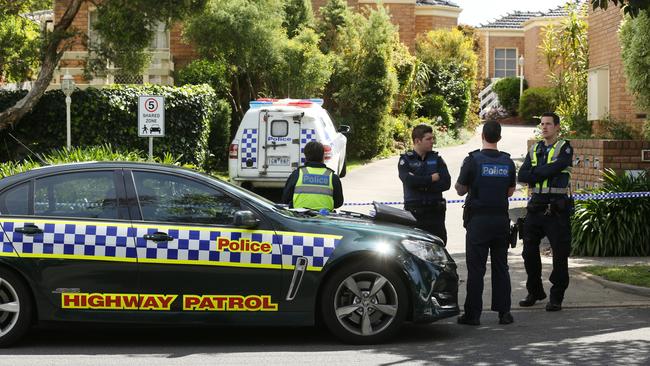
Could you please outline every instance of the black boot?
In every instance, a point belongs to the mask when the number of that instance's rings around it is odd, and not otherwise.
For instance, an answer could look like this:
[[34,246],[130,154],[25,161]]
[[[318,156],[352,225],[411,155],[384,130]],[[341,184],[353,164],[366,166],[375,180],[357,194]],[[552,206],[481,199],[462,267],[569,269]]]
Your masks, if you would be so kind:
[[499,324],[503,324],[504,325],[513,323],[514,321],[512,314],[509,312],[499,312]]
[[537,301],[542,300],[546,298],[546,294],[544,293],[539,294],[541,295],[534,295],[529,293],[526,297],[519,302],[519,306],[524,307],[528,307],[533,306],[536,302]]

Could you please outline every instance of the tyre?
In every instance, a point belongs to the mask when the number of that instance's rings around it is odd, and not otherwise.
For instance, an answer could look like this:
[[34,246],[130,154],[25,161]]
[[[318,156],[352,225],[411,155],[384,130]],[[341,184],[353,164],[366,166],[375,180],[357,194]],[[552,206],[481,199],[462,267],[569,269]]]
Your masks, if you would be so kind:
[[32,313],[32,301],[25,283],[16,274],[0,267],[0,347],[4,347],[10,345],[20,339],[27,331],[31,325]]
[[389,268],[372,263],[346,265],[331,276],[323,289],[321,308],[323,321],[331,333],[346,343],[363,344],[370,344],[384,341],[391,337],[399,328],[404,321],[408,311],[409,302],[407,290],[400,276]]

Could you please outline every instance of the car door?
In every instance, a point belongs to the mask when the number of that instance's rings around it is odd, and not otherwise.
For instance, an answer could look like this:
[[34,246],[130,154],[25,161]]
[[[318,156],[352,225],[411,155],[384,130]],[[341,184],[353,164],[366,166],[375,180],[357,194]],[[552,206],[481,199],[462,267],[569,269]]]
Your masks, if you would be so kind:
[[[205,314],[217,319],[238,318],[254,319],[259,314],[277,311],[280,298],[281,274],[281,258],[279,245],[273,243],[273,230],[252,207],[212,185],[195,178],[169,172],[133,170],[127,186],[128,195],[137,198],[136,205],[132,206],[133,226],[136,236],[138,255],[140,259],[141,294],[146,295],[158,294],[177,295],[169,310],[186,314]],[[246,211],[260,223],[254,230],[233,226],[234,213]]]
[[301,127],[301,120],[304,115],[303,111],[296,110],[291,112],[286,111],[269,111],[260,114],[260,120],[259,125],[260,135],[264,137],[260,139],[258,148],[262,155],[262,160],[263,164],[260,171],[264,174],[271,176],[285,176],[300,165],[301,145],[300,141]]
[[[76,313],[121,308],[121,303],[105,302],[106,294],[137,294],[137,260],[134,239],[129,236],[130,220],[125,199],[124,183],[121,170],[105,169],[101,170],[83,170],[40,176],[7,189],[0,194],[1,220],[6,239],[12,245],[18,256],[28,261],[38,280],[36,284],[39,294],[44,294],[53,307]],[[46,318],[52,314],[42,314]],[[76,314],[69,314],[68,319]]]

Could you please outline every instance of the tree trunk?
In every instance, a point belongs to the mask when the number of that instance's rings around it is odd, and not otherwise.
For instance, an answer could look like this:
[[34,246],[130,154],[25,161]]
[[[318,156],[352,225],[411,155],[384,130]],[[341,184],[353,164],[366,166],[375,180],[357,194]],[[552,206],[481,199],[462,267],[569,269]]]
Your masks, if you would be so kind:
[[63,54],[64,50],[60,49],[63,41],[70,36],[64,36],[79,10],[81,3],[86,0],[71,0],[69,5],[60,21],[55,25],[47,43],[44,48],[44,54],[40,72],[31,89],[25,97],[20,100],[13,106],[0,113],[0,130],[3,130],[18,123],[23,116],[31,111],[33,107],[37,104],[51,82],[54,72]]

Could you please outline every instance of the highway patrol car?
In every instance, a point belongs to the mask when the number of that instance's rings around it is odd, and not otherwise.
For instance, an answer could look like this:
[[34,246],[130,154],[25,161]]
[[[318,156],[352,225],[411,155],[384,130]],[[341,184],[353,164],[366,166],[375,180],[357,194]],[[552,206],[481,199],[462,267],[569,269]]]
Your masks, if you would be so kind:
[[313,140],[321,142],[325,147],[324,163],[341,177],[345,176],[346,172],[345,162],[347,139],[344,134],[350,131],[350,127],[343,125],[336,130],[328,112],[321,107],[323,99],[259,99],[250,103],[250,108],[244,116],[229,150],[229,177],[231,182],[237,185],[247,187],[283,187],[291,172],[305,163],[304,148],[307,143]]
[[404,226],[373,223],[369,218],[344,215],[322,217],[313,213],[289,210],[216,178],[183,168],[145,163],[115,162],[91,162],[43,167],[0,179],[0,345],[8,345],[19,339],[35,321],[68,321],[282,325],[291,326],[312,325],[320,318],[335,335],[346,342],[367,343],[382,341],[391,336],[404,321],[429,322],[458,314],[456,265],[436,237]]

